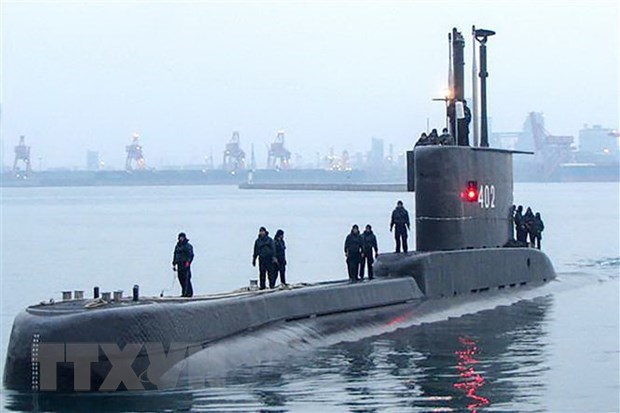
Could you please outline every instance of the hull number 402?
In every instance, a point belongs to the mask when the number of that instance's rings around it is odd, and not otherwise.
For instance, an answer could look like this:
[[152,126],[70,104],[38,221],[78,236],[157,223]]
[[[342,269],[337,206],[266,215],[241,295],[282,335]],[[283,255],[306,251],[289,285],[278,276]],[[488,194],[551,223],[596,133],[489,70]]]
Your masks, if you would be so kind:
[[495,201],[496,191],[494,185],[480,185],[478,195],[478,202],[481,208],[489,209],[490,208],[495,208]]

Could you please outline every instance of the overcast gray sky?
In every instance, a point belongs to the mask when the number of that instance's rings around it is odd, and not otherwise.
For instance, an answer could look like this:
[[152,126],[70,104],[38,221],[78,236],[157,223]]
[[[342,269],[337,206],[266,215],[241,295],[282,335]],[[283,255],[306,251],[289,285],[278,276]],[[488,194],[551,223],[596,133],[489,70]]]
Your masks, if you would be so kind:
[[616,0],[510,1],[278,2],[124,1],[90,2],[1,1],[1,62],[2,144],[5,163],[12,162],[13,148],[20,135],[26,135],[35,159],[41,157],[44,166],[84,166],[86,149],[97,150],[108,164],[121,168],[132,132],[140,133],[148,165],[202,163],[212,149],[217,162],[233,130],[238,130],[246,153],[254,142],[260,164],[264,163],[266,144],[273,140],[278,129],[285,129],[288,149],[311,160],[316,152],[326,153],[329,147],[367,152],[371,135],[384,139],[399,151],[410,147],[430,117],[431,125],[442,126],[443,104],[430,101],[444,92],[447,75],[447,34],[454,25],[466,34],[467,80],[471,69],[471,43],[469,35],[472,24],[498,32],[489,42],[489,110],[494,131],[519,131],[528,111],[544,111],[547,129],[554,134],[575,136],[585,123],[617,128],[619,121],[619,6]]

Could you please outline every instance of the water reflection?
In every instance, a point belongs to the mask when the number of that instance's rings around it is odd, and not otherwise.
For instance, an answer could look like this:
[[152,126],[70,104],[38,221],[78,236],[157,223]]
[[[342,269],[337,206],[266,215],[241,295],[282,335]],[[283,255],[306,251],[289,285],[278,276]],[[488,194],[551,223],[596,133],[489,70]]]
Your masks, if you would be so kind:
[[454,384],[454,388],[464,391],[469,398],[473,399],[473,403],[468,405],[467,409],[473,412],[477,412],[478,408],[482,407],[489,404],[490,400],[477,394],[480,388],[484,386],[485,380],[478,370],[476,370],[476,366],[479,362],[477,358],[479,351],[475,340],[465,337],[459,337],[459,342],[466,348],[455,352],[457,359],[457,363],[456,368],[461,378],[458,382]]
[[[546,385],[541,375],[547,367],[545,356],[545,318],[553,298],[543,297],[478,313],[431,323],[412,326],[381,335],[323,347],[317,346],[297,347],[285,358],[257,364],[249,364],[231,369],[225,377],[208,381],[206,387],[179,392],[120,395],[32,395],[6,394],[7,408],[16,411],[223,411],[228,410],[277,412],[305,410],[326,412],[333,411],[369,412],[384,411],[436,411],[543,410],[543,396]],[[391,314],[384,319],[385,326],[395,315]],[[407,314],[410,309],[401,311],[401,316]]]

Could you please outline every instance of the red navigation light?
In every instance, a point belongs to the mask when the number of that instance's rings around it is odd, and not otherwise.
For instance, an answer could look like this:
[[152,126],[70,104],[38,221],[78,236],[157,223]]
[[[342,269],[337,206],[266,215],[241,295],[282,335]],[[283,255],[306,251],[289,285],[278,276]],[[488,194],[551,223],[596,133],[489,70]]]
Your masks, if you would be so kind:
[[467,188],[466,190],[461,193],[461,196],[464,201],[471,202],[477,202],[478,200],[478,194],[479,196],[477,181],[468,181]]

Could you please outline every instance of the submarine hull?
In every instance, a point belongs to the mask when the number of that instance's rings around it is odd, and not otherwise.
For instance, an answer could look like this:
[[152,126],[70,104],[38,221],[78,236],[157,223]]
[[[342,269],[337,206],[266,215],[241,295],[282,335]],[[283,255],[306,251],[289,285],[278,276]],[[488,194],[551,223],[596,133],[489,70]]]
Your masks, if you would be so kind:
[[[138,302],[126,301],[90,309],[86,308],[87,300],[77,300],[44,306],[40,305],[29,307],[15,318],[8,349],[3,382],[8,389],[51,391],[97,390],[139,390],[157,387],[158,378],[152,374],[162,375],[172,364],[206,347],[211,343],[239,334],[277,323],[395,305],[425,298],[413,278],[399,278],[370,283],[349,284],[345,282],[326,283],[289,290],[278,290],[233,294],[228,297],[198,297],[190,299],[142,299]],[[140,385],[108,388],[105,384],[115,358],[131,357],[132,368],[141,379]],[[74,367],[79,363],[89,365],[90,381],[77,383]],[[162,353],[167,365],[156,365],[144,375],[154,360],[161,361]],[[129,345],[137,349],[136,353],[121,354]],[[75,351],[85,353],[82,360],[76,359]],[[155,350],[149,354],[149,345]]]
[[[4,375],[4,385],[9,389],[24,391],[51,391],[58,392],[136,390],[160,389],[164,384],[161,377],[188,357],[220,340],[276,324],[317,317],[337,317],[342,314],[408,306],[414,307],[422,301],[541,284],[555,278],[555,272],[548,258],[538,250],[527,248],[494,248],[469,250],[380,255],[376,264],[377,279],[358,283],[332,282],[305,286],[288,290],[236,293],[229,296],[208,296],[189,299],[144,298],[137,302],[123,301],[89,309],[87,300],[73,300],[50,305],[37,305],[28,308],[16,317],[10,339]],[[133,374],[123,376],[124,380],[114,379],[114,366],[131,365]],[[164,388],[176,384],[168,379]],[[83,372],[87,365],[88,379]]]
[[226,339],[269,326],[311,318],[325,317],[332,331],[341,325],[344,332],[353,312],[356,320],[371,319],[378,313],[396,313],[404,308],[413,308],[429,300],[444,300],[449,305],[460,301],[451,298],[457,296],[463,297],[539,285],[556,278],[553,266],[545,254],[533,248],[504,248],[521,244],[512,239],[514,223],[512,155],[519,152],[468,146],[465,117],[457,117],[457,105],[464,104],[463,53],[464,37],[454,29],[452,39],[454,83],[449,106],[456,109],[447,113],[459,127],[452,126],[452,132],[458,132],[458,146],[447,145],[418,146],[408,153],[408,189],[415,192],[416,208],[416,252],[380,255],[376,263],[376,280],[361,282],[331,282],[280,290],[239,292],[223,295],[176,299],[143,298],[137,302],[128,300],[91,307],[92,302],[81,300],[29,307],[15,319],[7,353],[4,380],[6,388],[25,391],[103,391],[156,389],[174,387],[177,382],[172,376],[182,362],[194,366],[191,355],[216,343],[227,344]]

